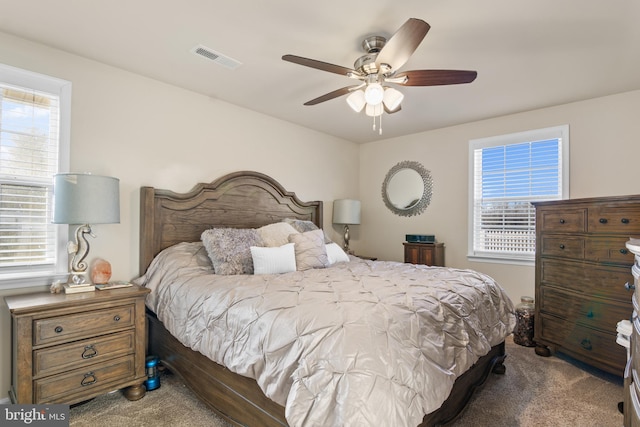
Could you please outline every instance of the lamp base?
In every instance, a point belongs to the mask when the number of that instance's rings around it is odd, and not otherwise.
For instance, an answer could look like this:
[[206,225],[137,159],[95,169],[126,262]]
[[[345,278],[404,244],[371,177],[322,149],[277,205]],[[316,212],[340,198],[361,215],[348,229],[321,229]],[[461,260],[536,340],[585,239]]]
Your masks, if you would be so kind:
[[349,242],[350,238],[349,233],[349,229],[348,225],[345,224],[344,227],[344,241],[343,248],[346,253],[349,253],[350,249],[349,248]]

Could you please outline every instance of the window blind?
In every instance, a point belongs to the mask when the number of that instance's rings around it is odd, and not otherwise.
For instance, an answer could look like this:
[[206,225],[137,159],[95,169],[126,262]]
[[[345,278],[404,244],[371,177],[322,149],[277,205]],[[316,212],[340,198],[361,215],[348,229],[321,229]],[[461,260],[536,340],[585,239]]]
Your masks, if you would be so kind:
[[26,88],[0,83],[0,270],[12,267],[48,264],[56,264],[56,226],[51,223],[52,214],[51,210],[53,193],[52,184],[52,177],[58,170],[60,100],[58,95],[41,92]]
[[535,256],[535,209],[531,202],[546,200],[562,199],[566,187],[563,174],[563,129],[551,128],[555,133],[545,129],[538,136],[554,136],[542,139],[526,138],[537,136],[535,131],[524,134],[516,134],[509,138],[497,138],[490,141],[484,140],[477,142],[472,148],[473,175],[472,200],[471,242],[470,255],[482,257],[521,260],[533,260]]

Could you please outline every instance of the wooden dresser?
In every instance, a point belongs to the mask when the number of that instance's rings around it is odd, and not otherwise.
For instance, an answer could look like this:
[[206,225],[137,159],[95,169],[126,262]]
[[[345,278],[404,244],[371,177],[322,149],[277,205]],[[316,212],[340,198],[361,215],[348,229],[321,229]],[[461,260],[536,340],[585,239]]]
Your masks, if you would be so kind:
[[125,388],[125,396],[132,401],[144,397],[146,332],[144,299],[149,290],[136,286],[126,288],[71,294],[32,293],[5,297],[6,302],[12,317],[12,384],[10,392],[12,403],[29,404],[63,403],[73,404],[116,389]]
[[432,266],[444,266],[444,243],[416,243],[404,242],[404,263],[422,264]]
[[534,336],[537,354],[547,356],[551,354],[550,350],[560,351],[588,364],[619,376],[623,375],[627,359],[626,349],[616,343],[616,325],[621,320],[631,318],[632,310],[630,283],[634,282],[631,272],[634,256],[625,246],[630,237],[640,237],[640,196],[593,198],[534,203],[536,208],[536,256],[535,317]]

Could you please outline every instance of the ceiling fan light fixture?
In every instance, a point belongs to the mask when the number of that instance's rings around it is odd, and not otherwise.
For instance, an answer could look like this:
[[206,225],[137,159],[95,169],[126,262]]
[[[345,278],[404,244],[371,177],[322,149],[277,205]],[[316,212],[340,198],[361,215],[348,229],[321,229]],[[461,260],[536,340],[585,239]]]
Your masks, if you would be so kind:
[[401,92],[393,88],[390,87],[385,89],[384,94],[383,100],[384,104],[389,111],[395,111],[400,105],[403,100],[404,96]]
[[382,86],[378,83],[371,83],[367,85],[365,90],[364,95],[367,104],[372,105],[378,105],[382,103],[384,96],[384,90]]
[[355,112],[359,113],[364,107],[366,103],[364,91],[360,90],[356,90],[346,98],[347,103]]

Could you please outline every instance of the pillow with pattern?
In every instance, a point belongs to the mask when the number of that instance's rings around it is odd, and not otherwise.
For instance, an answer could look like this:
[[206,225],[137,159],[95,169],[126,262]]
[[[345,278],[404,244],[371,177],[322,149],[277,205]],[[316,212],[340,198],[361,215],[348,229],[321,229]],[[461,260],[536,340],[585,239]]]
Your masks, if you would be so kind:
[[[301,233],[320,229],[315,223],[311,222],[313,221],[296,219],[287,218],[282,221],[291,225],[295,229]],[[332,240],[328,238],[324,232],[323,233],[324,240],[326,244],[332,243]]]
[[322,230],[319,229],[297,234],[293,234],[289,236],[289,241],[295,244],[295,255],[297,270],[305,270],[313,268],[324,268],[330,266],[324,241],[324,234]]

